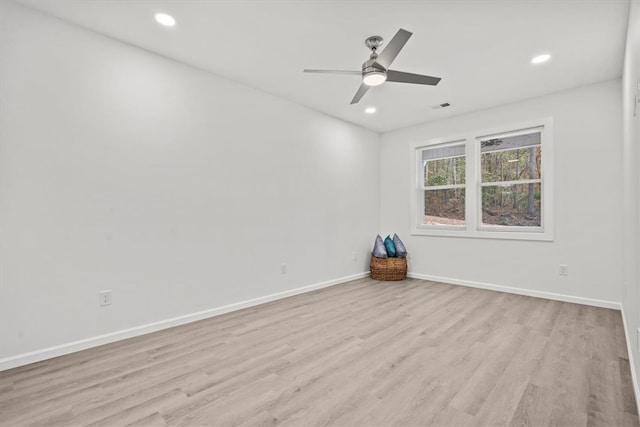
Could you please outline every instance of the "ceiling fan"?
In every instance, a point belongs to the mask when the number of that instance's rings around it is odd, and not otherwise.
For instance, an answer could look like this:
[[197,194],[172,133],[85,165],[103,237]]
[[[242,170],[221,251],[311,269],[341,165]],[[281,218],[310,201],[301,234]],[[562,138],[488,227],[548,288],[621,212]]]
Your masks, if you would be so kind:
[[357,75],[362,76],[362,82],[350,104],[357,104],[371,86],[378,86],[386,81],[436,86],[442,78],[392,70],[388,69],[413,33],[400,29],[394,36],[383,51],[378,55],[377,50],[382,44],[383,38],[379,36],[371,36],[365,40],[365,45],[372,50],[369,60],[363,63],[361,71],[304,69],[304,73],[315,73]]

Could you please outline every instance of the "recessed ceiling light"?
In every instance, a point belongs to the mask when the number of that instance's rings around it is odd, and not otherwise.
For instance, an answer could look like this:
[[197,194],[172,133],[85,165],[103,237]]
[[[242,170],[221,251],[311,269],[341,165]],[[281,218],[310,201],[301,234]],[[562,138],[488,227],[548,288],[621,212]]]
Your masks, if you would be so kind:
[[175,26],[176,22],[175,18],[170,15],[163,13],[156,13],[155,16],[155,20],[160,24],[164,26],[171,27]]
[[539,55],[531,59],[531,63],[534,64],[538,64],[543,63],[547,61],[551,58],[551,55],[547,54],[541,54],[543,55]]
[[374,107],[368,107],[365,109],[365,113],[370,114],[372,114],[376,112],[376,108]]

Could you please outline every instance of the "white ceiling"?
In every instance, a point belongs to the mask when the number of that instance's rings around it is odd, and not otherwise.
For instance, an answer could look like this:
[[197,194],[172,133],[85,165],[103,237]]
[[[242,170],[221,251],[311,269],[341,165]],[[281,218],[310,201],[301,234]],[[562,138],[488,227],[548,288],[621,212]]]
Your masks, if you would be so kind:
[[[112,37],[200,68],[378,132],[383,132],[423,122],[619,77],[621,73],[629,4],[628,0],[448,1],[179,1],[67,0],[17,0],[21,3]],[[358,105],[349,104],[360,83],[358,76],[302,74],[303,68],[359,69],[370,53],[364,45],[365,37],[380,34],[387,42],[400,27],[414,33],[391,67],[397,70],[443,77],[438,87],[391,83],[372,88]],[[171,13],[179,24],[171,30],[160,26],[152,19],[157,11]],[[553,55],[550,62],[535,66],[529,62],[534,55],[547,52]],[[432,106],[448,101],[453,106],[435,111]],[[376,106],[378,111],[373,115],[363,114],[366,106]]]

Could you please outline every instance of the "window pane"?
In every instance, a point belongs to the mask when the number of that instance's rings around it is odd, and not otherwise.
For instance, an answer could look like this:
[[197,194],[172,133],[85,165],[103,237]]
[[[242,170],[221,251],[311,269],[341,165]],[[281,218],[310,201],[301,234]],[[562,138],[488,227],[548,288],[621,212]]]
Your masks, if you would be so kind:
[[519,184],[504,186],[488,186],[482,187],[482,226],[537,227],[541,226],[541,183],[533,183],[531,184]]
[[458,189],[424,190],[425,203],[424,224],[429,225],[465,225],[465,189],[462,188]]
[[422,162],[423,168],[424,186],[456,185],[465,183],[466,166],[465,149],[465,145],[450,145],[448,146],[439,146],[422,150]]
[[482,182],[489,182],[512,181],[541,178],[541,146],[532,146],[532,147],[512,149],[504,151],[494,151],[482,153],[481,162]]

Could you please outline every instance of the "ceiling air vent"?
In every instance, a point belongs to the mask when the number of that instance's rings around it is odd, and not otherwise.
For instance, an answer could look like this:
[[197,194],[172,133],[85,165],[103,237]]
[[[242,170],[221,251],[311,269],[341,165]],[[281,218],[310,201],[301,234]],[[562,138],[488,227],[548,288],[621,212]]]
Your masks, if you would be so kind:
[[435,109],[439,109],[449,107],[451,104],[447,102],[446,102],[444,103],[443,103],[436,105],[431,108]]

